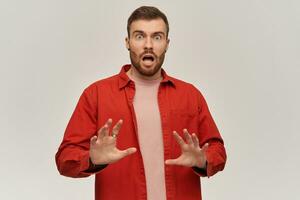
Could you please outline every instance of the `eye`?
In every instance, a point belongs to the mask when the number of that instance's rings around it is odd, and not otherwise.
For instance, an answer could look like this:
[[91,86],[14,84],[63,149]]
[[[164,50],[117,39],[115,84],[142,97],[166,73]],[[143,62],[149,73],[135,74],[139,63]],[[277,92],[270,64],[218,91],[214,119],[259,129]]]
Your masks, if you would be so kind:
[[154,40],[161,40],[162,39],[161,35],[155,35],[154,38]]
[[144,38],[145,37],[141,34],[138,34],[134,37],[138,40],[140,40]]

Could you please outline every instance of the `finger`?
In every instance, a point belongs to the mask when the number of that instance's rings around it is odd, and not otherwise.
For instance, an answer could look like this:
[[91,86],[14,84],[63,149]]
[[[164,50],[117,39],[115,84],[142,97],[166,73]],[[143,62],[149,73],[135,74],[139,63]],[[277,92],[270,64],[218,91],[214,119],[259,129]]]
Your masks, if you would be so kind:
[[192,135],[192,140],[194,145],[195,146],[193,147],[200,148],[199,146],[199,142],[198,138],[194,132]]
[[109,118],[106,123],[105,125],[104,134],[105,136],[109,136],[109,131],[112,124],[112,120],[113,119]]
[[103,138],[104,136],[104,126],[100,128],[97,133],[98,134],[98,138]]
[[112,119],[108,119],[106,123],[105,122],[104,126],[101,127],[98,131],[98,136],[99,138],[103,138],[103,137],[108,135],[109,133],[109,126],[111,125],[112,121]]
[[180,147],[184,147],[182,146],[186,143],[184,141],[179,135],[176,131],[173,131],[173,134],[175,139],[180,146]]
[[209,143],[205,143],[202,147],[201,150],[205,152],[208,148],[209,147]]
[[179,165],[178,159],[169,159],[165,161],[165,164],[168,165]]
[[103,137],[108,136],[109,132],[109,129],[107,124],[104,125],[104,126],[99,129],[98,133],[98,137],[102,139]]
[[96,135],[90,138],[90,144],[92,145],[96,144],[97,140],[98,137]]
[[112,119],[110,118],[109,118],[103,127],[102,132],[103,138],[105,136],[109,136],[109,129],[112,123]]
[[123,121],[121,118],[115,125],[113,128],[112,133],[112,135],[115,139],[118,135],[120,130],[123,123]]
[[187,129],[183,129],[183,130],[185,137],[186,140],[189,145],[193,145],[192,137],[191,136],[188,132]]
[[123,150],[121,151],[122,155],[122,158],[132,154],[136,152],[136,148],[134,147],[132,147],[125,150]]

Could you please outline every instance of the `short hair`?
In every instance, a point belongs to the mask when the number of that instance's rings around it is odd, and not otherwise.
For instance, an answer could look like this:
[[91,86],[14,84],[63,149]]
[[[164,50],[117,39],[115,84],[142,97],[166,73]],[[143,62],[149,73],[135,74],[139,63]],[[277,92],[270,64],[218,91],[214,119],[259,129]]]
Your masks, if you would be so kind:
[[168,38],[169,30],[169,25],[168,20],[165,14],[158,9],[158,8],[150,6],[142,6],[133,11],[133,12],[128,19],[127,23],[127,27],[128,37],[130,37],[130,26],[134,21],[142,19],[146,20],[150,20],[157,19],[161,18],[165,23],[167,31],[167,35],[166,35]]

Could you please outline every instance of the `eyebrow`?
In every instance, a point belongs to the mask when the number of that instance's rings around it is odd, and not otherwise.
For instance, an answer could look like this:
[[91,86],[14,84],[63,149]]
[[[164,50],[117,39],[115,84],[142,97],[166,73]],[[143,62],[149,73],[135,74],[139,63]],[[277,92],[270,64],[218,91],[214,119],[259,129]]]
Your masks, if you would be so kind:
[[[160,34],[165,35],[165,33],[161,31],[156,31],[158,32],[155,32],[151,35],[155,35]],[[134,30],[132,34],[140,33],[144,33],[144,31],[140,30],[135,30],[135,32]]]

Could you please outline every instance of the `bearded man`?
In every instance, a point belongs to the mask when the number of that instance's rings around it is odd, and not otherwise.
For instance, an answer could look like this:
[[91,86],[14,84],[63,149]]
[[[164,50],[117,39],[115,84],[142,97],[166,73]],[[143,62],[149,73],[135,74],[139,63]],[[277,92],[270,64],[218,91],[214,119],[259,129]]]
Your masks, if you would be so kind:
[[203,96],[193,85],[169,76],[162,68],[169,43],[169,23],[164,13],[154,7],[142,6],[134,11],[128,19],[127,28],[128,35],[125,40],[132,64],[124,65],[119,73],[111,77],[97,81],[85,89],[66,128],[63,140],[56,155],[57,168],[62,175],[70,177],[86,177],[95,174],[95,200],[114,200],[118,199],[127,200],[192,200],[201,199],[200,177],[211,176],[224,168],[226,160],[226,154],[223,141],[213,119]]

